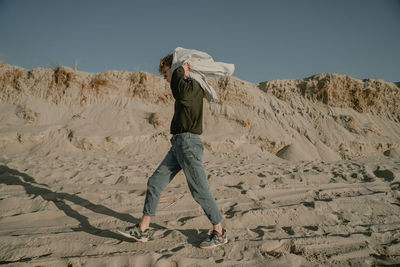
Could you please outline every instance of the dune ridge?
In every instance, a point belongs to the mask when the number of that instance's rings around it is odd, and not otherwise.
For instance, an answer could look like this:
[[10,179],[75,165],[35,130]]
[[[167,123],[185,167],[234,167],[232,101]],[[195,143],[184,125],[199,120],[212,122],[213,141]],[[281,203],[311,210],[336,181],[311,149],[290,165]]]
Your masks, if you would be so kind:
[[[232,77],[208,78],[220,97],[220,103],[205,102],[205,118],[203,138],[207,149],[214,153],[245,153],[279,157],[289,160],[333,160],[377,154],[396,154],[399,147],[400,97],[399,88],[396,84],[377,79],[358,80],[346,75],[330,73],[322,73],[303,79],[270,81],[258,83],[251,83]],[[172,98],[168,84],[160,77],[145,72],[111,71],[100,73],[88,73],[61,66],[54,69],[39,68],[28,70],[2,63],[0,67],[0,98],[7,109],[1,121],[3,126],[0,135],[0,143],[3,147],[12,144],[22,143],[36,145],[50,141],[60,144],[63,149],[67,146],[83,150],[120,151],[129,146],[134,148],[138,143],[158,141],[168,147],[169,122],[172,115]],[[303,155],[302,150],[313,151],[307,155]],[[151,151],[155,148],[149,145],[146,149]],[[10,131],[17,128],[16,134]]]

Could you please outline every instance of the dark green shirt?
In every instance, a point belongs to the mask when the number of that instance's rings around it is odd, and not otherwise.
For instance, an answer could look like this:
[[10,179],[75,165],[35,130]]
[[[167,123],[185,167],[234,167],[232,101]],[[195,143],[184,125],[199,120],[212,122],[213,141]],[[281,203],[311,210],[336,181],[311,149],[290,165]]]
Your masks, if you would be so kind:
[[204,93],[199,83],[195,80],[184,76],[184,71],[183,67],[178,67],[173,73],[170,86],[171,86],[172,93],[175,100],[174,111],[174,115],[171,123],[170,134],[177,134],[185,132],[189,132],[197,134],[202,134],[202,124],[203,102]]

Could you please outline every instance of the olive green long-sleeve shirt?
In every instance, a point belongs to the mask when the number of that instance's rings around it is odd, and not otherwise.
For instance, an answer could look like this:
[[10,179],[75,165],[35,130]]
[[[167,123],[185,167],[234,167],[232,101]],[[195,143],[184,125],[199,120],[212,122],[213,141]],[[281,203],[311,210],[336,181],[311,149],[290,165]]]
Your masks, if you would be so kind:
[[170,84],[173,96],[175,100],[174,111],[174,115],[171,123],[170,134],[177,134],[185,132],[190,132],[196,134],[201,134],[202,132],[203,103],[204,92],[199,83],[194,79],[185,77],[183,67],[178,67],[173,73]]

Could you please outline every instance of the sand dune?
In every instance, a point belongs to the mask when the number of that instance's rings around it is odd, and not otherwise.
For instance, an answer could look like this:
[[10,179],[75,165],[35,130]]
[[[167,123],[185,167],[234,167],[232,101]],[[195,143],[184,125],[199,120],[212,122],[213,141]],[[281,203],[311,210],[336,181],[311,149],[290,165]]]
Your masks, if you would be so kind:
[[192,199],[183,174],[179,174],[163,193],[157,215],[154,219],[155,240],[144,244],[130,241],[115,232],[116,228],[136,223],[141,216],[147,180],[169,148],[169,124],[173,110],[173,101],[168,85],[159,77],[146,73],[133,73],[125,71],[110,71],[103,73],[85,73],[66,67],[28,70],[0,63],[0,263],[12,266],[270,266],[370,265],[400,264],[400,107],[400,90],[398,85],[377,79],[358,80],[342,74],[325,73],[302,79],[271,81],[255,84],[234,78],[209,78],[221,98],[221,103],[204,102],[204,132],[202,136],[205,148],[204,163],[211,188],[224,217],[224,224],[228,231],[229,244],[212,251],[202,250],[196,247],[209,231],[209,223],[198,204]]

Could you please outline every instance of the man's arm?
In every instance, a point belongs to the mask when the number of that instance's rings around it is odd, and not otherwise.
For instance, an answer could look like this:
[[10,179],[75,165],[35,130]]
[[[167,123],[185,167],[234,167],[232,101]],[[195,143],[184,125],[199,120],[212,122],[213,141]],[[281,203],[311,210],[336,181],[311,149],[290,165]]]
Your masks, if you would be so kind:
[[181,66],[176,69],[173,73],[171,80],[171,88],[174,98],[178,100],[183,100],[189,96],[193,89],[193,87],[192,82],[189,81],[184,79],[185,72],[185,68]]

